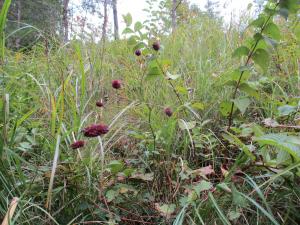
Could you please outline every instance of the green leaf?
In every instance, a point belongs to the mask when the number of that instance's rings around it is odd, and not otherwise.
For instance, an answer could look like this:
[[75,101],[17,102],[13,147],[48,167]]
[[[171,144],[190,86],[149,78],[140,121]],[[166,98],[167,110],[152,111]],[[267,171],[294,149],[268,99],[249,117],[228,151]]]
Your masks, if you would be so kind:
[[111,173],[116,174],[119,172],[121,172],[124,168],[124,163],[122,161],[116,160],[114,160],[110,162],[107,167],[108,167],[111,172]]
[[154,67],[150,67],[147,74],[147,78],[155,78],[162,75],[163,74],[161,70],[158,66],[152,66]]
[[287,105],[283,105],[285,106],[281,106],[278,108],[279,114],[279,116],[288,116],[293,113],[297,112],[297,107],[295,106]]
[[134,33],[134,32],[131,28],[127,27],[123,30],[122,34],[125,34]]
[[134,29],[136,32],[141,30],[143,27],[142,23],[140,22],[136,22],[134,26]]
[[262,49],[257,49],[253,55],[253,58],[254,62],[262,68],[264,72],[266,72],[268,68],[269,64],[269,54],[266,50]]
[[[220,111],[223,116],[229,116],[232,106],[232,102],[227,101],[223,101],[220,105]],[[233,111],[236,111],[236,107],[235,106]]]
[[170,218],[171,215],[175,212],[176,206],[175,204],[166,204],[160,205],[156,203],[155,205],[155,209],[160,212],[161,215],[165,217]]
[[222,136],[231,143],[239,147],[250,159],[254,161],[256,158],[254,154],[252,152],[252,148],[251,150],[250,146],[244,144],[239,138],[232,134],[228,132],[227,132],[222,135]]
[[182,119],[181,118],[178,122],[180,129],[185,130],[189,130],[193,129],[196,125],[196,121],[187,122]]
[[174,75],[167,71],[166,73],[166,77],[167,76],[169,80],[175,80],[177,79],[182,75],[178,74],[174,74]]
[[123,17],[124,21],[127,27],[131,26],[132,22],[132,17],[130,13],[129,13],[125,15],[123,15]]
[[259,97],[259,94],[257,90],[249,85],[250,84],[244,83],[242,83],[239,88],[242,91],[246,93],[250,96],[257,98]]
[[244,114],[246,110],[250,104],[251,102],[249,98],[238,98],[240,99],[235,99],[234,102],[235,104],[242,114]]
[[232,185],[231,189],[232,191],[233,203],[237,206],[244,208],[246,208],[248,205],[247,201],[238,191],[234,185]]
[[238,57],[239,58],[243,56],[248,56],[248,55],[250,51],[250,50],[249,48],[245,46],[240,46],[242,47],[237,48],[234,52],[232,56],[234,57]]
[[210,182],[204,180],[203,179],[200,183],[193,187],[193,188],[197,194],[199,197],[201,192],[210,190],[213,186]]
[[130,45],[131,46],[136,45],[138,41],[138,37],[134,35],[130,37],[127,42],[129,46]]
[[110,202],[114,200],[119,194],[117,191],[112,190],[108,190],[105,194],[107,201]]
[[211,192],[210,193],[209,191],[208,196],[213,205],[216,209],[218,214],[219,214],[221,221],[222,219],[223,224],[227,225],[231,225],[231,224],[227,218],[224,214],[222,210],[220,208]]
[[228,193],[231,193],[231,189],[229,187],[226,183],[220,183],[216,185],[216,188],[220,190],[224,191]]
[[251,21],[250,26],[259,27],[257,28],[262,28],[264,24],[266,19],[265,20],[265,16],[262,15],[260,16],[252,22]]
[[299,9],[299,1],[297,0],[281,0],[279,5],[281,9],[282,8],[286,9],[290,12],[288,13],[297,13],[297,12]]
[[269,23],[265,28],[263,32],[265,34],[269,37],[277,41],[279,41],[281,37],[280,31],[277,25],[273,23]]
[[270,145],[275,147],[279,150],[282,150],[287,152],[295,158],[295,159],[300,160],[300,137],[298,136],[288,136],[287,134],[283,133],[277,133],[279,134],[274,133],[270,133],[270,134],[263,135],[259,137],[255,137],[254,140],[260,144],[263,145]]
[[178,93],[181,94],[188,94],[188,91],[186,87],[179,86],[175,86],[177,87],[175,88]]
[[240,212],[234,211],[230,211],[228,215],[229,220],[231,221],[238,220],[236,219],[240,218],[241,214]]
[[139,49],[141,49],[147,46],[146,45],[144,42],[138,42],[133,48],[133,52],[134,52]]
[[205,108],[203,103],[197,102],[195,103],[194,103],[190,106],[192,106],[192,108],[200,110],[203,110]]

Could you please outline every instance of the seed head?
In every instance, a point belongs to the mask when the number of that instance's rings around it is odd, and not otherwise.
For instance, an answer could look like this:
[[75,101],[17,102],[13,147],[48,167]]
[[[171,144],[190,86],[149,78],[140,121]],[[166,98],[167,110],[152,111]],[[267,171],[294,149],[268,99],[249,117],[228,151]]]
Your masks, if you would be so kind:
[[88,127],[83,130],[84,134],[84,136],[89,137],[95,137],[105,134],[109,132],[109,129],[107,125],[101,124],[95,124],[93,125],[92,125]]
[[73,149],[77,149],[83,147],[84,147],[85,143],[83,140],[80,140],[76,141],[69,146]]
[[119,80],[113,80],[112,83],[112,87],[115,89],[120,89],[121,88],[122,82]]
[[164,113],[169,117],[171,117],[173,113],[171,108],[168,107],[164,109]]
[[160,42],[159,41],[155,41],[152,45],[152,46],[155,51],[159,51],[160,47]]
[[136,57],[137,56],[141,56],[142,52],[140,49],[137,49],[135,52]]
[[104,106],[104,103],[102,99],[100,99],[100,100],[96,102],[96,106],[101,108],[102,107]]

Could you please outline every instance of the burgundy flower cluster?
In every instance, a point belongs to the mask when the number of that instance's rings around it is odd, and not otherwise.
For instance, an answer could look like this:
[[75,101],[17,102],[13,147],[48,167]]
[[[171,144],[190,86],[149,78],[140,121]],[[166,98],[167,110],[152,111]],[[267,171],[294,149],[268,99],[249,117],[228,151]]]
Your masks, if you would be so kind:
[[[109,132],[109,128],[107,125],[103,124],[93,124],[83,129],[83,133],[85,137],[96,137],[102,135],[103,135]],[[77,149],[85,146],[85,141],[81,140],[77,140],[69,146],[73,149]],[[113,80],[112,83],[112,88],[116,89],[117,90],[121,88],[122,86],[122,81],[120,80]],[[155,51],[159,51],[160,49],[160,43],[159,41],[155,41],[152,45],[152,47]],[[168,117],[171,117],[173,113],[171,108],[166,108],[165,107],[164,112]],[[104,103],[102,99],[100,99],[100,100],[96,102],[96,106],[102,108],[100,107],[104,107]],[[139,57],[140,56],[142,55],[142,51],[141,49],[137,49],[136,51],[135,49],[135,55]]]

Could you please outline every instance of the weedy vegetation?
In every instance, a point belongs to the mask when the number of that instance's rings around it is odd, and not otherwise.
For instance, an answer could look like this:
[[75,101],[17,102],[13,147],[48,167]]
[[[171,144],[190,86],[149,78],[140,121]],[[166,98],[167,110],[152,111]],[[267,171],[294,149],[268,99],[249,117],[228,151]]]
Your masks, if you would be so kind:
[[29,48],[11,49],[6,46],[12,36],[6,32],[6,22],[11,0],[4,0],[0,16],[0,57],[1,108],[0,127],[1,131],[0,154],[0,219],[3,225],[26,224],[171,224],[175,225],[194,224],[249,224],[300,225],[300,68],[300,47],[299,0],[270,0],[255,18],[225,28],[223,20],[184,3],[175,8],[178,12],[176,28],[170,32],[170,19],[166,18],[165,0],[161,2],[159,10],[155,11],[148,2],[149,21],[134,23],[130,14],[124,16],[126,27],[120,40],[103,39],[98,42],[76,38],[64,43],[45,33]]

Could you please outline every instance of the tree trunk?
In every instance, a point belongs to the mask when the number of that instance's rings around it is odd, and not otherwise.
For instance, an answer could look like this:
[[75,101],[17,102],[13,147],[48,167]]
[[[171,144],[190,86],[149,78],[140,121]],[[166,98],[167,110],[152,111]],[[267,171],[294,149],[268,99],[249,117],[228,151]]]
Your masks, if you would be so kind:
[[63,19],[62,17],[63,23],[63,34],[64,42],[67,42],[69,38],[69,29],[68,25],[69,27],[68,16],[68,10],[69,0],[63,0]]
[[105,40],[106,38],[107,32],[108,16],[107,10],[108,0],[104,0],[104,16],[103,20],[102,35],[102,39]]
[[172,31],[173,33],[176,29],[177,23],[176,19],[177,15],[176,14],[177,4],[177,0],[173,0],[172,3]]
[[[16,5],[17,3],[17,26],[18,30],[20,28],[21,16],[21,0],[17,0]],[[20,48],[20,42],[21,40],[19,36],[16,38],[15,44],[17,50],[18,49]]]
[[118,40],[119,38],[119,30],[118,17],[117,4],[117,0],[112,0],[113,13],[114,21],[114,36],[115,40]]

